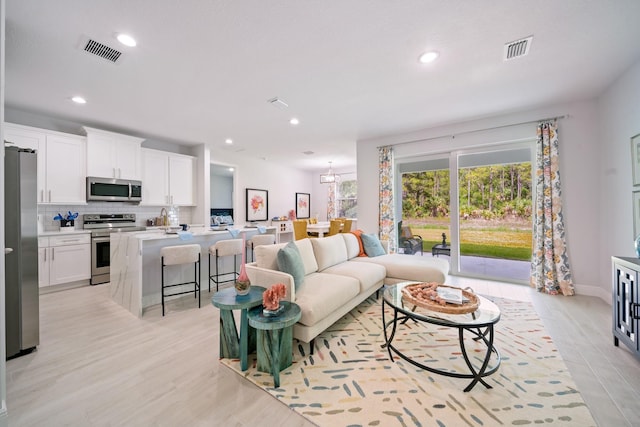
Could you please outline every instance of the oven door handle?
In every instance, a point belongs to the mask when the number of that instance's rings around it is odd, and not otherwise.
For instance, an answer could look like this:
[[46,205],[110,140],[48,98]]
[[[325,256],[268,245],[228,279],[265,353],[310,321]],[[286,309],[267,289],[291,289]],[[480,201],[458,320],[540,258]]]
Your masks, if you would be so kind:
[[97,243],[110,242],[110,237],[95,237],[91,239],[93,243]]

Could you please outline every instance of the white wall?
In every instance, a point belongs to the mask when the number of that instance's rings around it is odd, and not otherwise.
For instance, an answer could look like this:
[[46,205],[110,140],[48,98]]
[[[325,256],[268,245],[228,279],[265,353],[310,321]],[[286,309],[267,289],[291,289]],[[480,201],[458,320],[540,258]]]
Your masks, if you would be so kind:
[[310,172],[303,171],[280,163],[252,157],[246,153],[235,153],[212,149],[210,162],[233,166],[236,171],[234,182],[234,220],[236,225],[243,226],[246,222],[246,188],[268,190],[268,220],[276,216],[287,216],[290,210],[295,210],[295,193],[297,192],[313,194],[312,180],[315,176]]
[[600,144],[598,168],[593,171],[599,177],[599,191],[602,195],[601,202],[598,207],[599,218],[598,237],[599,244],[591,246],[598,254],[599,279],[610,294],[612,269],[610,257],[614,255],[621,256],[635,257],[633,219],[632,195],[633,187],[632,183],[631,138],[640,133],[640,60],[610,86],[599,99],[597,106],[601,125],[599,136]]
[[233,178],[217,175],[212,172],[210,175],[211,186],[210,187],[211,200],[210,204],[211,208],[231,208],[233,205]]
[[[606,299],[610,279],[605,282],[600,273],[600,255],[597,249],[600,241],[598,215],[600,203],[599,178],[595,171],[599,169],[600,152],[598,138],[598,119],[596,101],[555,106],[423,130],[416,132],[372,140],[359,141],[357,145],[358,191],[358,224],[363,230],[378,231],[378,146],[399,144],[410,141],[416,141],[407,144],[397,145],[394,150],[398,156],[408,157],[468,148],[488,143],[518,141],[535,137],[535,123],[508,126],[531,121],[565,115],[570,116],[559,121],[561,176],[563,187],[563,211],[565,215],[568,253],[573,273],[573,279],[580,293],[596,295]],[[497,129],[478,132],[474,131],[493,127]]]

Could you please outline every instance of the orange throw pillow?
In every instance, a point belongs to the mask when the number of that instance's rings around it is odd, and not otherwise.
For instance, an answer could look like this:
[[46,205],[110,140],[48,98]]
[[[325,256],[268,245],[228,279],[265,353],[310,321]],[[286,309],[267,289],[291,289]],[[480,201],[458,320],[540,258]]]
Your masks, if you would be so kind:
[[364,246],[361,237],[363,230],[358,229],[358,230],[351,231],[350,233],[355,235],[358,241],[359,247],[359,252],[358,256],[361,257],[365,257],[367,256],[364,250]]

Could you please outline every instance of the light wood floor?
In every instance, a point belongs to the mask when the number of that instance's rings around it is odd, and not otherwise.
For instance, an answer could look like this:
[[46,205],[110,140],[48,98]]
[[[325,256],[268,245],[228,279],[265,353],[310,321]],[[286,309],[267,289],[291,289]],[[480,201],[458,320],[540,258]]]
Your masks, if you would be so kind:
[[[107,425],[145,426],[149,425],[180,426],[189,425],[260,426],[264,425],[305,426],[313,425],[261,390],[220,364],[218,360],[218,310],[210,304],[210,295],[203,291],[201,308],[189,297],[171,303],[166,316],[162,318],[159,306],[149,310],[141,321],[108,299],[108,286],[101,285],[49,293],[41,296],[41,343],[37,352],[7,362],[7,399],[10,426]],[[610,306],[596,298],[580,296],[568,298],[539,295],[525,287],[502,283],[452,277],[447,283],[473,287],[477,292],[507,298],[533,301],[599,426],[637,426],[640,418],[640,362],[623,347],[615,348],[612,343]]]

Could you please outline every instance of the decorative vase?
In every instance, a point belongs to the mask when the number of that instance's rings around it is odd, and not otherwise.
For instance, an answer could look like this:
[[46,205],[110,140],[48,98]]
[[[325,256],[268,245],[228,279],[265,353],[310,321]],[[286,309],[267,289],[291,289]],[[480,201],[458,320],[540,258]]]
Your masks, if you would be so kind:
[[245,237],[243,233],[243,238],[242,249],[243,247],[241,266],[240,273],[238,277],[235,282],[235,290],[237,295],[242,296],[246,295],[250,292],[250,288],[251,284],[245,268],[246,252],[246,248]]
[[640,235],[638,235],[635,240],[634,244],[637,257],[640,258]]

